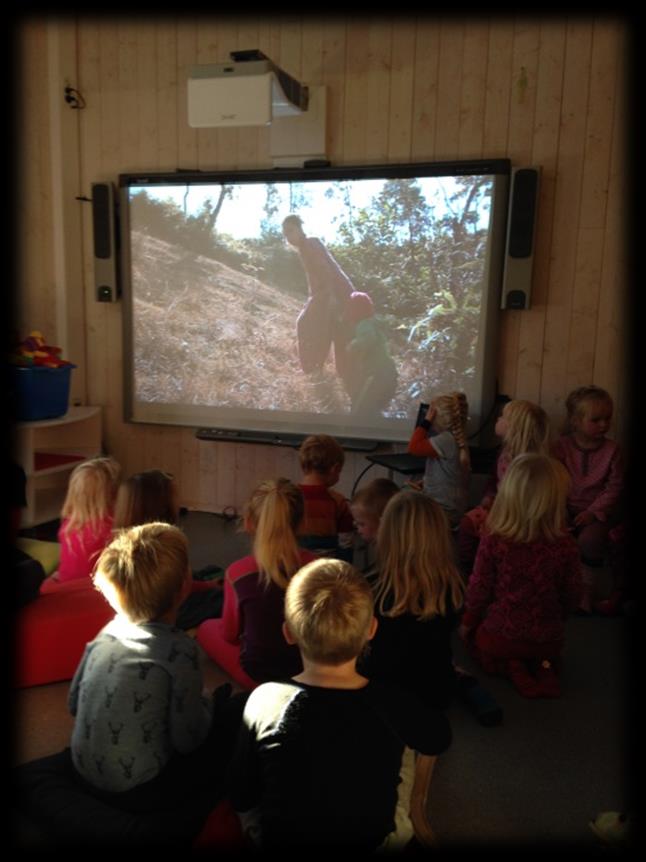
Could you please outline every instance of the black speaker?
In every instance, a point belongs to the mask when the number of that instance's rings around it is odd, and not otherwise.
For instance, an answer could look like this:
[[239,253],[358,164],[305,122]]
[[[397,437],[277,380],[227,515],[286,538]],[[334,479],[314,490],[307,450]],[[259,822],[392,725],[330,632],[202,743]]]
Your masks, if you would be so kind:
[[118,263],[118,234],[114,187],[112,183],[93,183],[92,188],[92,205],[95,283],[96,299],[101,302],[116,302],[120,296],[119,272]]
[[530,304],[534,250],[540,182],[540,167],[512,168],[505,256],[501,305],[502,309],[526,309]]

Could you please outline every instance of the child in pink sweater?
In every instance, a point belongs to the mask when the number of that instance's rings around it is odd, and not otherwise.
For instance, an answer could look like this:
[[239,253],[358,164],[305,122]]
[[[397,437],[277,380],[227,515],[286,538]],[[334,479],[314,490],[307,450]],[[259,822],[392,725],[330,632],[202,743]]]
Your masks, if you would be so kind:
[[71,473],[66,496],[62,509],[62,521],[58,531],[58,540],[61,546],[58,570],[41,584],[41,592],[46,593],[56,589],[62,582],[89,577],[99,555],[112,538],[114,506],[120,470],[119,464],[112,457],[96,457],[77,465]]
[[584,588],[580,609],[586,614],[591,610],[596,570],[602,566],[608,550],[610,530],[620,522],[619,503],[623,485],[623,464],[620,450],[616,442],[606,437],[612,420],[613,403],[609,394],[597,386],[583,386],[571,392],[566,399],[567,419],[566,431],[555,444],[554,454],[565,466],[572,479],[567,501],[568,513],[572,529],[577,541],[583,565]]

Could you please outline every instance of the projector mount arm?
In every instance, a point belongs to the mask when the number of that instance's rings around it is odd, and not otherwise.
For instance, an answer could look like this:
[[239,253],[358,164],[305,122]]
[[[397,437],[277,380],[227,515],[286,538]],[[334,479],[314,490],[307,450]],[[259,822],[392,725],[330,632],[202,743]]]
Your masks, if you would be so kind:
[[257,49],[230,51],[230,58],[235,62],[265,61],[276,76],[283,91],[288,100],[296,107],[302,111],[308,110],[309,98],[308,87],[301,84],[289,74],[285,72],[261,51]]

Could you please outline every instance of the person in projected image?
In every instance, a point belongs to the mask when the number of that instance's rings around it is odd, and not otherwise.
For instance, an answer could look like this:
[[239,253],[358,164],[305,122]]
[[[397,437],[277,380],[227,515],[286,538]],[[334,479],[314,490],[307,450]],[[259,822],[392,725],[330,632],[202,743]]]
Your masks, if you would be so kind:
[[302,370],[308,374],[320,373],[333,344],[336,370],[342,378],[347,360],[344,348],[349,336],[348,328],[344,323],[344,314],[347,303],[354,290],[352,282],[320,240],[315,237],[306,236],[301,218],[291,213],[282,222],[283,234],[288,243],[298,251],[307,279],[309,296],[296,321],[299,358]]
[[373,302],[368,294],[360,292],[353,292],[346,303],[343,319],[344,325],[350,328],[350,336],[345,348],[345,359],[340,374],[345,388],[351,399],[351,414],[362,417],[378,415],[387,407],[395,394],[398,376],[396,365],[389,351],[386,339],[375,318]]

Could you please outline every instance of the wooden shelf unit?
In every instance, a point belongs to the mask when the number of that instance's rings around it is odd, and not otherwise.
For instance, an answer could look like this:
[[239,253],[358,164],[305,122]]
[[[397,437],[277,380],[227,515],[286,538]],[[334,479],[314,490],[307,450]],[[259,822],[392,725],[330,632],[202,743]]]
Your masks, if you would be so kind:
[[101,409],[93,406],[69,407],[67,414],[59,418],[17,423],[16,428],[16,458],[26,472],[26,504],[20,526],[24,528],[48,522],[59,517],[66,492],[70,473],[78,463],[101,454],[102,444]]

